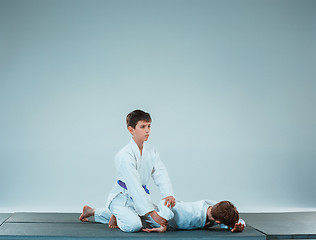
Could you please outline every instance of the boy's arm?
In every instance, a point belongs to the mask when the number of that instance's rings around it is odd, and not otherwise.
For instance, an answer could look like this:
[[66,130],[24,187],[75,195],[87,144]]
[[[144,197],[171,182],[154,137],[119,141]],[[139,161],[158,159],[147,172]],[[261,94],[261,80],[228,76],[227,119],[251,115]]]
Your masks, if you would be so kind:
[[158,187],[164,199],[165,198],[171,197],[173,198],[174,194],[170,179],[166,168],[162,161],[161,161],[158,153],[156,151],[155,153],[154,168],[152,173],[152,177],[155,183]]
[[246,225],[245,221],[243,219],[239,219],[239,220],[236,224],[235,222],[234,228],[228,227],[228,226],[224,224],[220,224],[220,227],[225,229],[229,229],[233,232],[242,232],[244,229]]
[[230,230],[233,232],[242,232],[244,229],[246,225],[245,221],[243,219],[239,219],[238,223],[236,223],[233,229]]

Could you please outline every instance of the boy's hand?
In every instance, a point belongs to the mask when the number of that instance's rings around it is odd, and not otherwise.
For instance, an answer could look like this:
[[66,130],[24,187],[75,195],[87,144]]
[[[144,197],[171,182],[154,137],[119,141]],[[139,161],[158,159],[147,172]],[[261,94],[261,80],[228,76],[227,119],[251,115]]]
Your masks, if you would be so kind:
[[168,203],[168,207],[167,205],[168,209],[170,206],[173,207],[174,207],[176,202],[175,203],[175,198],[173,196],[169,196],[165,198],[162,199],[165,200],[164,206],[165,204],[165,207]]
[[245,226],[243,225],[245,224],[239,223],[235,223],[234,228],[230,231],[235,232],[242,232],[243,231]]
[[149,212],[149,213],[151,217],[152,217],[155,222],[162,226],[166,226],[168,223],[168,221],[160,216],[158,215],[156,211],[153,211]]

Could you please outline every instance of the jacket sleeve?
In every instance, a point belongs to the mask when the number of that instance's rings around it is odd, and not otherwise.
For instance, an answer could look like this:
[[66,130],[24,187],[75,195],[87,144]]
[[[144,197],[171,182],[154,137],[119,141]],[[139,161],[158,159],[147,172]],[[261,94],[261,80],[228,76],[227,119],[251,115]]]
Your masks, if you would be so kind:
[[[228,225],[222,224],[220,224],[220,228],[226,229],[230,229],[230,230],[233,228],[226,226]],[[243,219],[239,219],[238,223],[242,223],[246,228],[246,224],[244,220]]]
[[154,182],[158,187],[163,197],[164,198],[168,196],[174,196],[174,194],[170,179],[166,168],[164,164],[160,159],[159,155],[155,150],[154,155],[154,167],[152,173],[152,177],[154,181]]
[[126,153],[119,156],[118,157],[118,169],[121,173],[121,176],[124,176],[124,179],[120,179],[125,182],[127,188],[128,194],[132,197],[136,211],[141,217],[149,212],[154,210],[154,206],[153,205],[150,201],[148,197],[141,184],[140,177],[138,172],[136,169],[136,161],[134,157],[130,154]]
[[242,223],[246,228],[246,222],[242,219],[240,218],[238,222],[238,223]]

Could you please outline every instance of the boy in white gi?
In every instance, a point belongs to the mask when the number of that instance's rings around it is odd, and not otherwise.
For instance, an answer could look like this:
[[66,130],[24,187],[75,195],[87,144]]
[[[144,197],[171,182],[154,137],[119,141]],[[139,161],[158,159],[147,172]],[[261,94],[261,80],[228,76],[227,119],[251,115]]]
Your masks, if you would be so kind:
[[[202,201],[190,202],[185,202],[177,201],[176,206],[170,209],[160,203],[159,208],[159,214],[168,221],[168,226],[173,229],[178,229],[189,230],[196,229],[209,228],[219,224],[221,228],[231,229],[232,232],[240,232],[244,230],[245,224],[244,220],[239,219],[239,214],[235,206],[231,202],[227,201],[222,201],[218,203],[214,201],[208,200],[200,200]],[[164,232],[167,230],[167,226],[161,226],[157,228],[148,228],[142,230],[148,232]]]
[[96,222],[105,222],[104,217],[108,217],[109,211],[113,214],[110,218],[108,226],[114,228],[118,226],[123,232],[136,232],[141,230],[143,224],[149,227],[156,227],[167,224],[166,220],[157,214],[154,206],[149,197],[149,191],[146,186],[151,176],[158,187],[164,199],[164,204],[172,207],[176,204],[171,183],[166,169],[157,152],[147,144],[145,144],[149,137],[151,125],[151,119],[150,114],[140,110],[135,110],[127,115],[126,120],[128,130],[133,136],[131,140],[115,157],[115,163],[117,171],[117,181],[109,195],[108,200],[107,209],[93,209],[87,206],[84,206],[82,215],[80,217],[80,221],[87,221],[87,217],[92,215],[92,209]]

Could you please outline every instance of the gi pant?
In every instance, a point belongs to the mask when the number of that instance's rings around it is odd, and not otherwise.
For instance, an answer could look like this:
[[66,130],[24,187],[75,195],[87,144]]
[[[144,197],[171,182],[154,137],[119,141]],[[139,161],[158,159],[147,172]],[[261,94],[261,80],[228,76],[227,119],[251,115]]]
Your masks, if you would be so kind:
[[[134,203],[130,196],[126,194],[120,193],[112,200],[109,206],[109,209],[95,209],[95,221],[101,223],[108,224],[111,214],[113,214],[116,218],[118,227],[125,232],[136,232],[141,231],[142,227],[147,228],[153,228],[160,227],[160,225],[154,221],[150,215],[148,214],[141,216],[138,215],[134,207]],[[155,208],[156,212],[157,210],[158,215],[162,217],[168,221],[173,218],[174,214],[168,207],[164,206],[164,200],[162,200]]]

